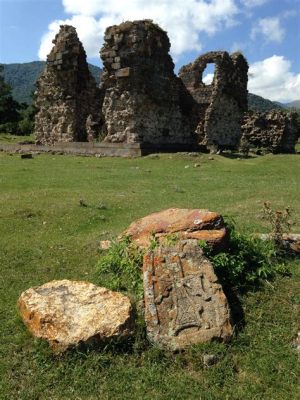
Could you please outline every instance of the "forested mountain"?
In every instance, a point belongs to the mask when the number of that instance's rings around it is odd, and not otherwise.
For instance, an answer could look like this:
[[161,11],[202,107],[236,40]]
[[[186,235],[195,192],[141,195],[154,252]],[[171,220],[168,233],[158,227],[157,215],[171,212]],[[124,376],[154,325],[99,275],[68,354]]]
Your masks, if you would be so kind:
[[[35,89],[35,83],[41,73],[45,67],[45,62],[38,61],[27,63],[3,64],[5,81],[12,87],[12,92],[14,99],[21,103],[24,102],[28,104],[32,104],[31,94]],[[268,111],[274,109],[280,110],[286,108],[300,108],[300,100],[286,104],[282,104],[268,100],[254,94],[249,93],[248,97],[249,109],[257,111]],[[99,83],[102,69],[89,63],[89,68],[97,83]]]
[[[12,92],[14,99],[21,103],[31,104],[32,100],[31,98],[31,94],[35,89],[35,83],[41,73],[45,67],[45,62],[39,61],[35,61],[28,63],[2,64],[4,67],[4,78],[7,83],[12,87]],[[100,75],[102,70],[99,67],[89,64],[89,68],[95,79],[98,84],[100,80]]]
[[248,96],[248,106],[249,110],[258,111],[264,112],[272,110],[281,110],[284,108],[281,104],[277,102],[273,102],[262,97],[251,93],[249,93]]

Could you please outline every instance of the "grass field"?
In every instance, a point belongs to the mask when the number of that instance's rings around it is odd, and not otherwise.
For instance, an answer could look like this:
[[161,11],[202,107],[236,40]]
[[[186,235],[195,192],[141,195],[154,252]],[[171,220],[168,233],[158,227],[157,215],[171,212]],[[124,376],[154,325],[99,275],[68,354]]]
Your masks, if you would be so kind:
[[[249,292],[240,299],[244,310],[245,324],[229,345],[216,344],[194,347],[185,353],[175,355],[149,347],[144,348],[137,343],[125,349],[112,346],[103,350],[71,351],[60,357],[52,355],[46,343],[33,339],[18,316],[16,302],[20,293],[30,287],[55,279],[83,279],[98,283],[95,265],[99,258],[98,241],[116,236],[136,218],[168,207],[205,208],[234,217],[239,230],[249,233],[269,231],[260,213],[264,201],[270,201],[274,208],[292,207],[295,222],[294,231],[300,233],[300,155],[272,155],[243,159],[215,156],[210,161],[209,156],[169,155],[153,156],[136,159],[106,158],[88,158],[68,156],[39,155],[31,159],[21,159],[19,155],[0,154],[0,294],[1,331],[0,352],[0,399],[60,399],[200,399],[204,400],[223,399],[266,399],[291,400],[300,398],[298,379],[300,375],[299,358],[290,345],[299,328],[300,286],[300,259],[288,262],[292,276],[280,277],[264,286],[261,290]],[[218,354],[219,362],[211,368],[203,367],[202,354]],[[80,207],[80,199],[88,206]]]
[[0,143],[17,143],[23,141],[33,141],[35,136],[31,135],[22,136],[18,135],[14,135],[6,133],[0,133]]

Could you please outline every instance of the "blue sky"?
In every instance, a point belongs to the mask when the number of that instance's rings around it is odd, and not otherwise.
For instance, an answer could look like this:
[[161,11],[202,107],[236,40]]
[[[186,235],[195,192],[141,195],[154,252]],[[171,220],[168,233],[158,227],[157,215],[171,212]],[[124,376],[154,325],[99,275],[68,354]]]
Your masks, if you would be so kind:
[[0,0],[0,63],[27,62],[39,59],[45,59],[51,48],[51,42],[61,23],[69,23],[77,28],[78,34],[85,47],[90,62],[100,66],[99,50],[102,44],[105,27],[125,20],[149,18],[160,24],[169,34],[172,46],[171,53],[176,64],[176,72],[180,66],[190,62],[202,53],[213,50],[242,51],[250,64],[249,79],[249,91],[273,100],[286,101],[300,99],[300,0],[123,0]]

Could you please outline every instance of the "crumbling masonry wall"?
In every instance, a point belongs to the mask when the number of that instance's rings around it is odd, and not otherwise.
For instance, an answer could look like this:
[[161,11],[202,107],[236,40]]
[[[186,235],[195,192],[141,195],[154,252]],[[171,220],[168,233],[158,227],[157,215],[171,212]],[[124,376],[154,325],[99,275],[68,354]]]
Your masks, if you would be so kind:
[[[243,114],[247,109],[247,81],[248,63],[241,53],[235,53],[230,55],[226,52],[219,51],[206,53],[198,58],[192,63],[181,68],[179,72],[179,76],[194,100],[194,103],[190,113],[190,119],[192,123],[192,129],[196,132],[198,143],[211,148],[215,147],[220,148],[237,148],[241,137],[241,122]],[[210,63],[215,64],[215,72],[212,84],[206,86],[203,82],[203,73],[206,67]]]
[[295,146],[299,137],[299,130],[297,122],[297,113],[286,113],[275,110],[265,113],[250,111],[244,115],[242,126],[242,138],[241,143],[252,148],[256,148],[265,149],[273,153],[295,153]]
[[78,38],[75,28],[67,25],[63,25],[53,41],[54,46],[47,58],[46,68],[40,77],[37,83],[37,87],[35,104],[39,110],[36,116],[34,132],[37,144],[52,144],[58,142],[85,141],[91,140],[99,134],[101,119],[101,95],[96,83],[89,70],[86,60],[86,54],[81,43]]
[[169,53],[170,43],[166,32],[149,20],[127,22],[107,28],[105,35],[105,41],[100,53],[103,61],[104,69],[101,79],[101,89],[105,92],[102,110],[106,128],[107,135],[104,140],[109,142],[142,143],[148,143],[156,145],[173,144],[196,144],[196,138],[190,127],[187,113],[182,104],[182,90],[184,90],[182,83],[174,73],[174,65]]
[[[235,53],[230,56],[227,52],[210,52],[198,58],[192,63],[182,68],[178,78],[174,72],[174,64],[169,54],[170,42],[166,32],[150,20],[144,20],[123,23],[106,29],[105,41],[100,53],[104,67],[99,89],[88,69],[85,52],[73,26],[63,25],[53,41],[54,46],[48,57],[46,67],[37,84],[36,105],[39,109],[35,121],[35,132],[37,144],[51,144],[59,142],[91,141],[96,138],[108,143],[147,144],[161,150],[166,144],[168,150],[199,149],[199,145],[222,148],[234,148],[238,146],[241,135],[241,119],[243,112],[247,110],[247,77],[248,65],[244,57],[239,53]],[[215,63],[216,69],[212,85],[205,85],[202,81],[202,75],[207,63]]]

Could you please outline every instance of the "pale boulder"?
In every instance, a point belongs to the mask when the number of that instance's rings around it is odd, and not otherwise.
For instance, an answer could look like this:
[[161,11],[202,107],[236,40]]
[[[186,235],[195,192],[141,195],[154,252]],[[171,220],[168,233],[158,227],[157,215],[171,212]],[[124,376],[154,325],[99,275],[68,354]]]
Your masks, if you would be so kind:
[[18,301],[18,305],[22,319],[33,335],[47,340],[55,353],[83,343],[91,343],[97,341],[106,341],[115,338],[128,336],[132,333],[133,321],[133,310],[129,299],[123,295],[84,281],[59,280],[50,282],[38,287],[31,288],[22,293]]

